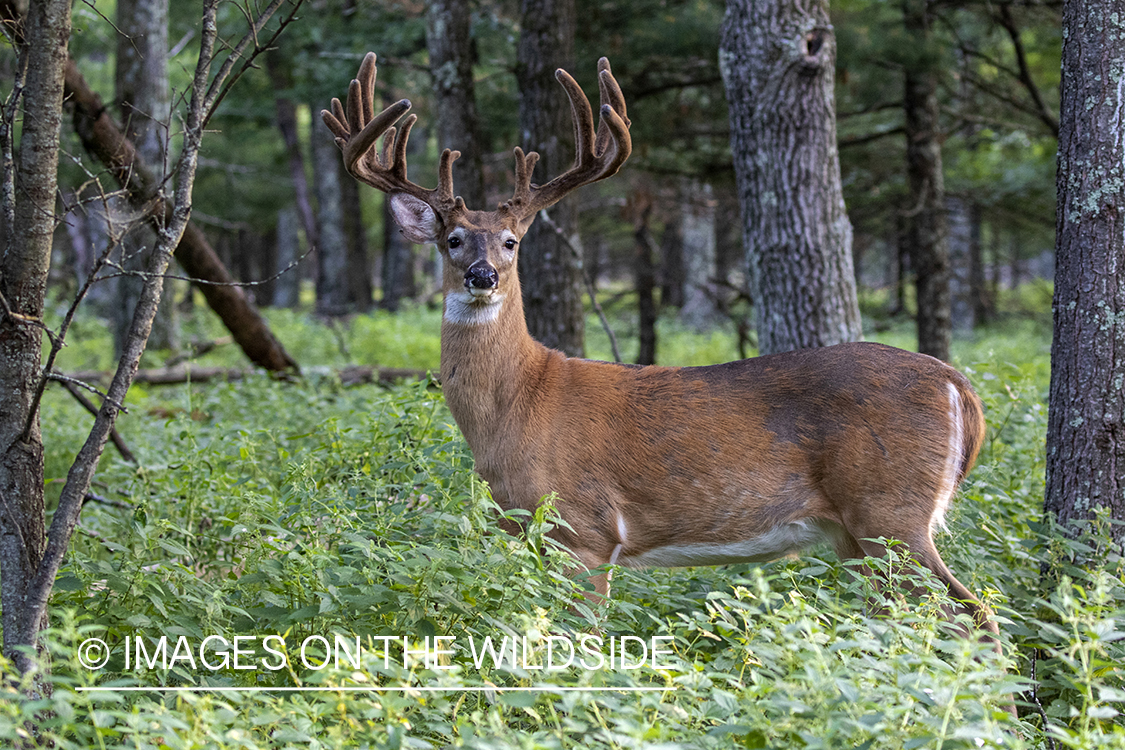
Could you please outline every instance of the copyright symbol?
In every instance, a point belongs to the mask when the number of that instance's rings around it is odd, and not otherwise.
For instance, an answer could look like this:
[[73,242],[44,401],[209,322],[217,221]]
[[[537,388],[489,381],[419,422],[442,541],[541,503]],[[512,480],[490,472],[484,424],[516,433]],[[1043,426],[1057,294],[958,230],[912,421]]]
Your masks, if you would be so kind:
[[80,644],[78,650],[78,658],[82,666],[90,670],[97,670],[104,666],[108,661],[110,657],[110,650],[107,644],[103,640],[96,638],[89,638]]

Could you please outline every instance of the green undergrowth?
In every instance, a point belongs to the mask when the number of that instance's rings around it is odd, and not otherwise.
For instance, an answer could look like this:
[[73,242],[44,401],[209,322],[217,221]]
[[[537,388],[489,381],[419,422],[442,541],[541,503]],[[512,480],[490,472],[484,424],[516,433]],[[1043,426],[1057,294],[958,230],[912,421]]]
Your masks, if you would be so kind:
[[[1125,748],[1125,573],[1102,525],[1084,529],[1075,541],[1042,520],[1047,338],[1039,325],[1014,322],[956,346],[957,365],[969,374],[985,403],[990,429],[978,466],[966,482],[937,543],[950,567],[994,609],[1003,631],[1004,657],[995,659],[987,644],[959,637],[944,624],[940,590],[904,557],[872,561],[893,584],[886,591],[916,588],[933,594],[883,600],[826,548],[767,565],[663,570],[615,570],[611,600],[590,605],[586,579],[568,576],[568,557],[546,535],[559,519],[548,501],[519,538],[502,532],[487,488],[472,472],[472,458],[433,384],[345,387],[329,375],[282,383],[262,376],[234,382],[133,390],[119,427],[140,463],[129,465],[108,449],[51,602],[49,698],[23,699],[9,667],[0,702],[0,746],[104,748],[728,748]],[[60,485],[91,418],[53,389],[43,406],[49,490]],[[374,363],[426,367],[427,333],[418,333],[418,353],[369,354]],[[478,659],[484,639],[500,642],[520,639],[517,660]],[[223,687],[222,692],[111,692],[109,688]],[[603,646],[559,670],[567,645]],[[388,334],[398,325],[377,317],[349,324]],[[332,362],[334,343],[321,332],[313,344]],[[715,344],[704,337],[670,352],[703,351]],[[626,643],[625,663],[609,661],[611,645]],[[418,309],[413,322],[436,327],[432,312]],[[1005,707],[1014,694],[1022,718],[1013,721]],[[667,322],[670,342],[692,336]],[[97,663],[97,638],[108,647],[109,661]],[[264,692],[293,687],[331,689],[299,692]],[[1063,576],[1043,577],[1044,562]]]

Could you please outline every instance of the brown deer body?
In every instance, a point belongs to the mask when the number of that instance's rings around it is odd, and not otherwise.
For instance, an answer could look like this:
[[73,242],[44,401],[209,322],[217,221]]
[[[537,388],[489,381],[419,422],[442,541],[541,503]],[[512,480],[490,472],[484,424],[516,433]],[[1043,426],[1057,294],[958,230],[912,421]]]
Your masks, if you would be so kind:
[[[397,138],[392,124],[410,108],[405,100],[374,114],[374,55],[368,56],[350,90],[346,110],[336,99],[326,116],[352,175],[390,194],[396,220],[411,241],[437,244],[444,256],[441,376],[445,399],[500,507],[533,509],[551,491],[560,496],[559,511],[571,528],[556,533],[588,569],[611,563],[629,566],[680,566],[768,560],[828,539],[843,559],[882,554],[877,537],[901,539],[920,563],[935,573],[981,628],[999,634],[985,607],[951,574],[931,538],[984,440],[982,405],[964,376],[937,359],[876,344],[860,343],[786,353],[707,367],[636,367],[569,358],[534,341],[526,328],[516,264],[517,245],[538,212],[579,186],[614,174],[631,151],[624,100],[604,58],[599,64],[601,126],[595,135],[590,107],[574,80],[560,70],[558,76],[570,97],[576,125],[578,160],[572,170],[541,187],[529,183],[536,156],[516,149],[516,192],[493,212],[470,211],[453,195],[451,166],[457,152],[443,152],[438,189],[426,190],[406,179],[405,142],[414,119],[409,117]],[[381,154],[372,146],[384,132],[388,136]],[[594,584],[605,594],[605,575]]]

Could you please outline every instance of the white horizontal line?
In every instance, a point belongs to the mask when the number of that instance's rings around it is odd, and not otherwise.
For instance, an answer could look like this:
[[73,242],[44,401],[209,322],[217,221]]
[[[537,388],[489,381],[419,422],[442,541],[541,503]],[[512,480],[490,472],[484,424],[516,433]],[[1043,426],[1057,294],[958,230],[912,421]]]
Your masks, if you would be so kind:
[[158,686],[148,687],[138,686],[108,687],[90,686],[75,688],[79,692],[103,691],[108,692],[368,692],[580,692],[663,692],[675,688],[659,687],[594,687],[560,686],[504,687],[478,686],[435,687],[417,686],[400,686],[284,687],[268,687],[262,686],[242,687],[220,686]]

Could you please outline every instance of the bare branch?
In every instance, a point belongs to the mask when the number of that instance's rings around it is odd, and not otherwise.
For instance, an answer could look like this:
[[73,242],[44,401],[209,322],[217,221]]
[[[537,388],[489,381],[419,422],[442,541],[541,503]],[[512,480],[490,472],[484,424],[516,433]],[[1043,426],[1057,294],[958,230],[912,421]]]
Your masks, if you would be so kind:
[[848,147],[858,146],[879,140],[886,137],[905,133],[905,126],[898,126],[887,130],[877,131],[866,135],[840,139],[838,143],[838,148],[842,149]]
[[1029,68],[1019,29],[1011,12],[1009,5],[1003,3],[999,8],[999,23],[1007,32],[1011,40],[1019,69],[1018,79],[1025,87],[1035,105],[1035,113],[1057,139],[1059,135],[1059,121],[1045,102],[1038,87],[1035,83]]
[[[51,378],[61,382],[63,386],[81,406],[97,418],[99,410],[93,403],[82,394],[77,385],[71,379],[55,374]],[[139,463],[136,458],[114,426],[110,428],[110,438],[121,456],[125,461],[135,464]],[[87,498],[91,497],[88,492]]]

